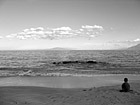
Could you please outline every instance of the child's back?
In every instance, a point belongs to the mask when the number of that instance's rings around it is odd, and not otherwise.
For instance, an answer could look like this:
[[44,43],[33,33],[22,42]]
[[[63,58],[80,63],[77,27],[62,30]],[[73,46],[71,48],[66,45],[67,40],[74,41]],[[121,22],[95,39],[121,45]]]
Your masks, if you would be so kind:
[[126,92],[130,91],[130,87],[129,83],[126,82],[122,84],[122,91]]
[[122,85],[122,90],[119,91],[124,92],[129,92],[130,90],[130,86],[128,82],[128,79],[126,78],[124,78],[124,83]]

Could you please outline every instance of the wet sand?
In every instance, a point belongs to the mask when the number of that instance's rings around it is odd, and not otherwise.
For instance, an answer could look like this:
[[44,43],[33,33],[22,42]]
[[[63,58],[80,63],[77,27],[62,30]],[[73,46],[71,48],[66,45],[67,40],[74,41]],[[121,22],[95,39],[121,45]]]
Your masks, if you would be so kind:
[[107,86],[118,85],[122,83],[124,78],[125,77],[129,78],[130,83],[131,82],[135,81],[140,80],[140,75],[121,74],[116,75],[114,74],[105,74],[103,75],[93,75],[92,77],[84,76],[76,76],[60,77],[42,77],[38,76],[32,77],[27,76],[21,77],[4,77],[0,78],[0,86],[38,86],[43,87],[60,88],[87,88],[96,87]]
[[[59,78],[50,77],[49,76],[50,80],[47,77],[46,81],[44,78],[32,77],[18,77],[0,78],[0,86],[1,84],[0,91],[0,105],[140,105],[140,79],[139,75],[135,76],[129,75],[120,75],[116,76],[112,75],[114,76],[96,76],[96,80],[95,81],[95,77],[91,79],[91,77],[88,81],[86,77],[80,78],[74,83],[75,79],[77,78],[70,78],[66,77],[65,79]],[[128,77],[130,81],[131,88],[134,92],[123,93],[125,92],[118,92],[121,88],[121,84],[123,81],[123,77]],[[53,85],[48,86],[49,81],[57,81],[53,83],[55,83],[59,81],[59,83],[53,87]],[[90,79],[94,81],[92,85],[88,85],[88,83],[90,84],[91,82],[85,83],[90,80]],[[66,86],[62,86],[61,87],[62,83],[69,82]],[[107,82],[103,84],[99,83],[102,81],[103,82]],[[41,82],[38,87],[36,83],[40,83],[38,82]],[[40,81],[43,81],[43,80],[48,82],[42,82]],[[46,85],[40,85],[44,83]],[[35,82],[33,84],[33,81],[37,81]],[[79,84],[81,85],[75,85],[77,84],[75,83]],[[4,82],[6,83],[4,85],[3,81]],[[81,79],[81,84],[80,82]],[[61,85],[57,85],[60,84],[61,84]]]

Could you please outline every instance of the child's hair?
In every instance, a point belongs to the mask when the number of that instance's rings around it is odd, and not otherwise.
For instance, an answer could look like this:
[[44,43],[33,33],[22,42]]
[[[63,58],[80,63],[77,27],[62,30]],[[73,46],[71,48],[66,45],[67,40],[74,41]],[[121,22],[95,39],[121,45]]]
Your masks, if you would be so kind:
[[124,81],[127,82],[128,82],[128,78],[124,78]]

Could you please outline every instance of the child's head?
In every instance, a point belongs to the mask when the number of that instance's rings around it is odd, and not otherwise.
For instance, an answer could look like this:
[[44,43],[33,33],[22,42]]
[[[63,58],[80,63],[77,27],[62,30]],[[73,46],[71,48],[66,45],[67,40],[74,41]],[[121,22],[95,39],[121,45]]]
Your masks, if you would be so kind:
[[124,78],[124,82],[128,82],[128,78]]

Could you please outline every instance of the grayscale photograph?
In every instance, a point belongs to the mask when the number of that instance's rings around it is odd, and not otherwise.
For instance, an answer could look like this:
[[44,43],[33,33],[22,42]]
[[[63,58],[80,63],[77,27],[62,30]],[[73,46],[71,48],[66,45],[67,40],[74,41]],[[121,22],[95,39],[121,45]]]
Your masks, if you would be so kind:
[[140,105],[140,0],[0,0],[0,105]]

